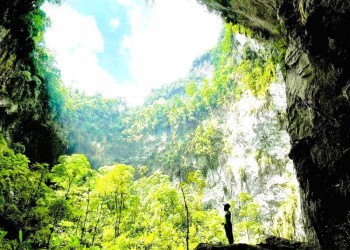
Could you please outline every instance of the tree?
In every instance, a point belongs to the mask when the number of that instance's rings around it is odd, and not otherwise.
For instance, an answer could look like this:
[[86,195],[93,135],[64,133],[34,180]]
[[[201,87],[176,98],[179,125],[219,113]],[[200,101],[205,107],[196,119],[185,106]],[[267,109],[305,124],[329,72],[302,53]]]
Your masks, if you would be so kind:
[[51,249],[50,248],[50,243],[52,235],[54,231],[57,227],[60,221],[63,219],[68,217],[70,213],[70,208],[66,200],[59,198],[61,199],[54,200],[49,206],[48,211],[49,209],[49,214],[51,218],[52,222],[51,223],[51,227],[50,232],[47,243],[47,248]]
[[[17,154],[6,146],[8,145],[0,133],[0,204],[1,202],[0,211],[0,219],[1,217],[0,228],[1,228],[8,232],[7,236],[12,239],[17,237],[18,231],[21,229],[25,230],[25,237],[35,228],[39,227],[38,223],[28,224],[30,212],[35,208],[36,204],[35,199],[33,199],[33,194],[38,191],[35,189],[37,188],[36,181],[28,166],[29,160],[24,154]],[[23,228],[26,224],[27,228]]]
[[238,222],[234,224],[236,238],[241,237],[243,240],[245,237],[245,241],[251,243],[255,243],[260,242],[263,231],[263,226],[260,222],[260,208],[258,203],[254,202],[252,197],[250,194],[242,192],[238,195],[239,204],[238,211],[234,211],[239,214],[237,218]]
[[122,214],[125,207],[125,202],[129,195],[129,191],[134,173],[135,171],[133,167],[121,164],[117,164],[113,166],[101,168],[100,171],[103,175],[97,182],[96,187],[97,192],[101,194],[105,194],[107,199],[108,208],[114,216],[114,234],[116,239],[121,233],[120,230],[120,226],[122,219]]
[[219,157],[222,152],[225,145],[222,132],[215,121],[209,122],[211,121],[206,121],[197,127],[193,134],[188,147],[188,151],[198,158],[204,160],[202,167],[205,175],[207,174],[209,170],[215,170],[219,164]]
[[91,167],[87,159],[84,155],[80,154],[74,154],[70,156],[63,156],[59,157],[59,164],[55,165],[51,170],[52,174],[52,181],[57,183],[61,187],[65,189],[64,197],[68,200],[70,195],[71,187],[81,178],[86,175],[88,171]]

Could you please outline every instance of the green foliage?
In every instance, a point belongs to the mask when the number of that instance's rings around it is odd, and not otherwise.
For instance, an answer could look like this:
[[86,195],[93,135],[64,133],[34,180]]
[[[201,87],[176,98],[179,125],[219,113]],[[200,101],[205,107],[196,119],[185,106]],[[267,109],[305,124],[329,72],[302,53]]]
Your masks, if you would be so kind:
[[59,157],[58,164],[53,167],[51,171],[52,173],[52,181],[56,183],[65,190],[65,198],[68,199],[70,194],[71,187],[88,173],[89,168],[90,170],[90,165],[87,159],[84,155],[80,154],[74,154],[70,156],[63,156]]
[[92,165],[97,168],[103,165],[115,162],[126,162],[126,160],[133,150],[125,135],[126,126],[129,125],[128,118],[124,118],[122,111],[126,111],[125,103],[120,99],[104,99],[101,95],[89,96],[74,90],[61,87],[60,89],[53,87],[51,93],[53,100],[56,100],[52,104],[55,109],[60,111],[59,119],[62,125],[68,132],[69,147],[68,151],[85,153],[90,160]]
[[35,162],[45,161],[51,163],[55,162],[59,154],[62,153],[64,146],[64,137],[60,128],[54,119],[57,115],[56,110],[51,110],[48,92],[48,86],[51,84],[46,76],[50,73],[47,70],[45,57],[47,53],[44,47],[43,36],[47,22],[45,13],[40,9],[40,5],[45,1],[41,0],[35,0],[30,2],[22,1],[13,2],[5,1],[2,5],[2,9],[8,11],[10,18],[5,18],[1,25],[1,31],[6,33],[7,35],[1,39],[1,44],[4,49],[1,59],[2,63],[0,67],[1,74],[0,79],[1,84],[0,91],[0,99],[5,101],[5,106],[1,106],[1,120],[0,124],[1,130],[9,141],[12,148],[16,145],[24,152]]
[[11,149],[3,147],[2,151],[0,155],[0,198],[2,205],[0,208],[0,212],[1,216],[5,219],[18,218],[16,221],[16,226],[23,226],[25,218],[23,218],[23,212],[30,199],[30,192],[34,189],[29,187],[31,183],[27,183],[31,173],[28,166],[29,161],[27,157],[21,154],[15,154]]
[[[5,205],[0,206],[0,240],[7,245],[40,248],[64,249],[178,249],[193,248],[200,242],[225,242],[224,232],[221,224],[222,218],[216,210],[203,210],[202,199],[206,176],[209,171],[213,172],[222,163],[220,156],[228,152],[220,122],[220,113],[239,96],[242,91],[248,90],[258,97],[266,97],[269,85],[276,77],[275,64],[281,59],[281,55],[251,43],[241,48],[235,36],[236,31],[250,36],[250,30],[238,25],[225,25],[221,40],[216,47],[197,58],[192,67],[198,69],[206,63],[213,68],[212,76],[205,76],[192,70],[191,76],[153,91],[142,106],[131,108],[121,99],[106,99],[100,95],[90,96],[62,86],[59,70],[54,67],[54,59],[42,44],[42,36],[48,21],[42,11],[36,9],[24,19],[29,28],[28,32],[35,45],[31,51],[31,67],[21,67],[13,75],[14,85],[2,86],[0,94],[9,96],[24,110],[33,110],[27,114],[21,110],[21,115],[26,116],[23,132],[17,134],[12,146],[16,146],[16,151],[9,149],[4,138],[0,135],[0,202]],[[249,194],[241,193],[234,210],[236,239],[252,242],[257,242],[262,232],[260,209]],[[49,147],[43,151],[51,165],[41,163],[31,164],[28,158],[19,152],[28,153],[31,147],[27,142],[55,146],[57,151]],[[266,155],[273,142],[261,139],[257,145],[261,162],[271,160]],[[63,144],[58,143],[63,137],[68,137],[70,154],[57,158]],[[27,138],[28,131],[32,131],[33,119],[36,132],[42,130],[38,138]],[[268,137],[263,129],[257,126],[261,138]],[[65,132],[60,130],[53,119],[58,119]],[[247,179],[243,167],[240,171],[242,179]],[[35,160],[42,159],[32,151]],[[179,185],[172,183],[173,179],[181,181]],[[91,169],[90,163],[95,168],[100,167],[98,171]],[[38,6],[44,1],[34,1]],[[130,165],[137,166],[137,171]],[[55,4],[61,1],[52,0]]]
[[[19,238],[19,243],[15,245],[18,247],[26,245],[30,242],[34,242],[38,243],[43,241],[43,239],[37,239],[34,234],[46,226],[47,210],[47,197],[51,192],[45,184],[48,176],[47,164],[39,164],[29,165],[29,161],[27,157],[8,148],[0,135],[1,144],[0,149],[0,216],[2,219],[0,226],[1,229],[7,232],[6,236],[10,239]],[[10,245],[16,243],[9,241],[5,241]]]
[[70,208],[66,200],[61,198],[56,200],[55,200],[50,204],[48,208],[48,212],[49,216],[53,219],[53,225],[57,225],[57,223],[63,219],[68,217]]
[[69,217],[71,208],[66,200],[66,199],[59,198],[55,200],[48,206],[48,214],[50,217],[51,221],[50,226],[51,226],[50,231],[48,238],[47,243],[48,248],[50,248],[51,238],[54,232],[58,226],[61,221],[61,220],[65,219]]
[[0,153],[4,153],[3,152],[7,147],[7,143],[3,136],[0,134]]
[[242,86],[244,91],[244,87],[248,88],[252,92],[254,96],[266,96],[269,84],[276,80],[276,70],[275,63],[271,54],[262,50],[258,51],[252,51],[251,47],[245,45],[243,52],[243,59],[238,66],[237,71],[241,78],[241,80],[246,86]]
[[287,184],[289,187],[290,192],[289,195],[286,200],[281,203],[280,206],[279,213],[274,216],[273,220],[274,222],[270,232],[274,234],[274,235],[288,239],[293,239],[295,234],[296,229],[296,225],[295,220],[296,222],[297,200],[297,195],[294,184],[293,185],[292,180],[290,180]]
[[[221,217],[216,210],[203,210],[202,197],[205,184],[205,180],[200,171],[190,171],[187,177],[186,184],[182,188],[186,195],[186,202],[191,215],[186,223],[186,213],[183,203],[183,195],[176,185],[171,182],[169,177],[158,170],[148,177],[144,176],[137,180],[133,180],[135,171],[132,166],[117,164],[100,168],[98,172],[89,168],[89,164],[85,156],[77,154],[69,156],[61,156],[57,165],[49,172],[46,164],[35,164],[29,168],[27,158],[23,155],[15,153],[6,147],[6,142],[1,140],[0,174],[1,178],[1,198],[7,206],[1,206],[0,216],[10,222],[14,228],[6,228],[4,224],[0,224],[2,242],[6,249],[11,249],[11,244],[18,249],[42,248],[61,249],[78,248],[76,249],[185,249],[185,229],[188,225],[189,241],[189,248],[193,248],[201,241],[221,242],[225,239],[221,225]],[[15,228],[13,240],[7,239],[8,233]],[[53,186],[49,187],[44,184],[49,177]],[[148,168],[143,166],[142,170],[145,174]],[[70,184],[70,190],[67,197],[67,189]]]
[[219,163],[219,156],[223,149],[224,145],[223,141],[224,136],[218,126],[215,122],[206,122],[197,127],[193,134],[191,134],[191,139],[189,140],[188,149],[194,156],[203,160],[204,170],[205,175],[208,170],[214,170],[218,167]]
[[[105,99],[101,95],[87,96],[75,90],[59,87],[58,76],[54,68],[48,66],[52,82],[57,82],[51,86],[52,107],[58,111],[61,124],[67,131],[69,142],[69,152],[82,152],[87,156],[94,168],[118,162],[138,166],[147,165],[151,172],[159,167],[172,176],[176,175],[179,165],[189,170],[197,168],[203,169],[205,175],[210,169],[215,170],[219,163],[220,154],[229,150],[218,123],[210,121],[220,112],[236,99],[243,90],[250,89],[254,95],[266,96],[267,90],[271,81],[275,80],[274,57],[268,56],[268,52],[251,42],[247,44],[241,49],[239,43],[235,37],[237,27],[243,31],[242,27],[226,24],[222,34],[222,38],[216,47],[197,59],[194,63],[193,68],[197,68],[204,64],[210,64],[214,70],[211,78],[206,78],[202,75],[193,72],[190,76],[153,91],[146,100],[143,106],[137,107],[128,107],[122,99]],[[243,83],[238,83],[239,79],[244,79]]]
[[237,33],[247,36],[245,37],[251,37],[252,35],[252,31],[248,28],[240,24],[237,24],[233,25],[233,30],[236,34]]
[[240,193],[238,197],[238,202],[239,206],[235,209],[234,214],[236,215],[234,221],[234,231],[235,239],[241,242],[253,243],[257,243],[261,241],[264,234],[264,228],[261,222],[260,208],[259,204],[255,202],[250,194],[246,193]]
[[5,231],[0,231],[0,244],[2,240],[6,235],[8,233]]

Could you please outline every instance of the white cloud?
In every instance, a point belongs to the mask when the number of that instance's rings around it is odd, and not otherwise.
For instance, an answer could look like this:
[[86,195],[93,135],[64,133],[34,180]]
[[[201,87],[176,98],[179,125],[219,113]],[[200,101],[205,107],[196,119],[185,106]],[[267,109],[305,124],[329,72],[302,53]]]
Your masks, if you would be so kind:
[[120,23],[119,19],[115,18],[114,18],[110,20],[109,24],[112,32],[113,32],[119,27]]
[[[128,66],[135,80],[133,83],[119,83],[105,70],[98,63],[97,55],[104,50],[105,41],[96,24],[94,16],[83,16],[65,3],[60,6],[44,5],[44,9],[52,20],[52,27],[45,33],[45,39],[48,47],[55,51],[57,63],[62,75],[63,82],[67,85],[71,85],[85,91],[87,95],[98,92],[107,97],[124,96],[132,104],[139,104],[152,88],[157,87],[164,83],[169,83],[187,74],[193,60],[202,53],[216,44],[221,28],[221,21],[219,17],[206,13],[205,9],[192,0],[163,0],[155,1],[154,7],[147,7],[144,0],[133,1],[125,0],[116,0],[128,8],[131,27],[131,35],[124,37],[122,46],[120,50],[127,52],[131,59]],[[111,29],[117,29],[120,23],[118,19],[112,19],[109,24]]]
[[48,47],[54,51],[58,67],[61,71],[62,79],[65,85],[69,85],[82,90],[87,94],[91,95],[98,92],[107,97],[114,97],[127,94],[124,88],[122,88],[108,72],[99,66],[97,57],[97,53],[102,52],[104,48],[104,40],[101,33],[97,27],[95,18],[91,16],[83,16],[66,4],[60,6],[44,5],[44,9],[51,19],[51,27],[45,32],[45,40]]
[[49,15],[51,22],[51,28],[46,32],[45,37],[46,42],[49,47],[54,47],[58,53],[63,53],[80,48],[84,49],[93,53],[103,51],[104,45],[104,41],[102,36],[96,25],[95,17],[91,16],[85,16],[81,15],[66,4],[60,6],[56,6],[45,4],[44,7],[45,12]]
[[[222,25],[220,18],[212,14],[207,13],[204,7],[192,0],[160,0],[155,2],[152,8],[143,8],[139,5],[127,3],[130,10],[129,14],[132,27],[131,35],[124,38],[122,50],[130,52],[131,58],[129,67],[137,83],[154,87],[158,86],[164,83],[168,83],[186,75],[190,68],[193,60],[208,49],[213,47],[217,42]],[[126,2],[123,0],[118,0],[121,2]]]

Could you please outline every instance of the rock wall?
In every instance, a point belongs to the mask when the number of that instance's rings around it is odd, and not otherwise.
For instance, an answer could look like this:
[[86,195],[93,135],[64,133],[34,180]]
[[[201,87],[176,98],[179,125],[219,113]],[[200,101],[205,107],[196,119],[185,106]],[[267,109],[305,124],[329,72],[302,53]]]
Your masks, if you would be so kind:
[[[348,201],[350,197],[350,170],[348,166],[350,158],[350,130],[349,104],[350,84],[350,38],[347,34],[350,23],[350,2],[339,0],[281,0],[277,1],[263,0],[244,0],[244,9],[239,0],[231,1],[216,1],[225,11],[215,7],[211,4],[210,8],[215,9],[230,21],[243,24],[273,41],[276,37],[275,30],[283,30],[279,34],[287,40],[285,61],[286,71],[286,89],[288,105],[287,113],[289,122],[288,131],[291,138],[292,146],[290,156],[294,163],[301,190],[303,209],[307,219],[305,223],[309,233],[309,240],[319,241],[323,249],[350,249],[350,205]],[[211,1],[203,0],[202,2],[210,5]],[[313,230],[317,233],[314,237]]]
[[240,243],[236,244],[226,245],[225,244],[221,245],[217,245],[202,243],[201,243],[193,250],[320,250],[317,246],[310,244],[292,241],[287,240],[285,239],[272,236],[268,236],[263,242],[256,245],[249,245]]
[[305,210],[315,230],[321,245],[324,249],[350,249],[350,205],[348,201],[350,196],[349,142],[349,91],[349,58],[350,40],[345,35],[345,30],[350,24],[349,7],[339,1],[330,2],[322,1],[319,5],[309,3],[308,7],[310,14],[302,27],[296,28],[291,22],[290,18],[286,18],[288,37],[289,41],[285,59],[287,72],[286,76],[289,126],[288,131],[292,140],[292,149],[289,155],[294,161],[303,196]]
[[38,29],[43,28],[37,26],[31,18],[35,15],[40,16],[39,7],[40,1],[36,1],[20,0],[16,1],[10,0],[3,0],[0,4],[0,131],[15,151],[26,154],[34,162],[44,162],[53,163],[62,151],[64,146],[63,142],[59,135],[60,130],[54,121],[49,103],[48,86],[44,76],[44,71],[40,73],[38,67],[35,63],[35,60],[39,60],[40,53],[36,52]]
[[284,126],[284,122],[280,120],[286,109],[285,83],[280,75],[279,80],[271,84],[268,91],[268,97],[254,97],[250,90],[245,90],[239,100],[232,103],[224,121],[220,126],[225,133],[225,138],[231,149],[229,153],[221,156],[221,160],[217,169],[210,171],[207,177],[207,186],[204,197],[204,202],[213,205],[221,212],[222,204],[232,200],[239,207],[238,197],[241,192],[252,194],[254,202],[258,203],[261,210],[261,221],[264,226],[264,234],[269,234],[301,241],[305,241],[305,236],[302,219],[300,204],[299,189],[293,164],[288,155],[290,149],[289,136]]

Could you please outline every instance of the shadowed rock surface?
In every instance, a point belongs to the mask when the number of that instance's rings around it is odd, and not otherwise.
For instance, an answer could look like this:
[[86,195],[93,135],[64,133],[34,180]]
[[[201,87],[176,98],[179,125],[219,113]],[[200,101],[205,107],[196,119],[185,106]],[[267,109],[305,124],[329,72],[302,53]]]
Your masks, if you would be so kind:
[[48,72],[50,69],[45,68],[48,59],[40,46],[35,43],[34,39],[40,39],[44,28],[44,24],[38,25],[32,19],[45,14],[38,9],[42,1],[26,1],[2,0],[0,3],[0,133],[4,136],[10,147],[17,152],[24,153],[30,158],[32,162],[41,162],[54,163],[58,157],[63,152],[65,147],[64,142],[60,134],[62,132],[57,124],[54,120],[54,113],[49,99]]
[[301,201],[303,210],[305,227],[309,242],[319,243],[323,249],[350,249],[350,172],[349,164],[350,158],[350,38],[347,34],[350,26],[350,1],[336,0],[258,0],[198,0],[207,5],[209,9],[219,12],[227,21],[240,24],[252,29],[256,38],[273,42],[281,38],[285,39],[285,55],[284,59],[287,101],[288,130],[291,140],[292,148],[289,156],[293,160],[301,190]]
[[271,236],[270,236],[266,238],[265,242],[256,245],[252,245],[244,244],[240,243],[231,245],[217,245],[211,244],[201,243],[194,249],[197,250],[252,250],[291,250],[295,249],[300,250],[320,250],[317,246],[306,243],[290,241],[282,238]]

